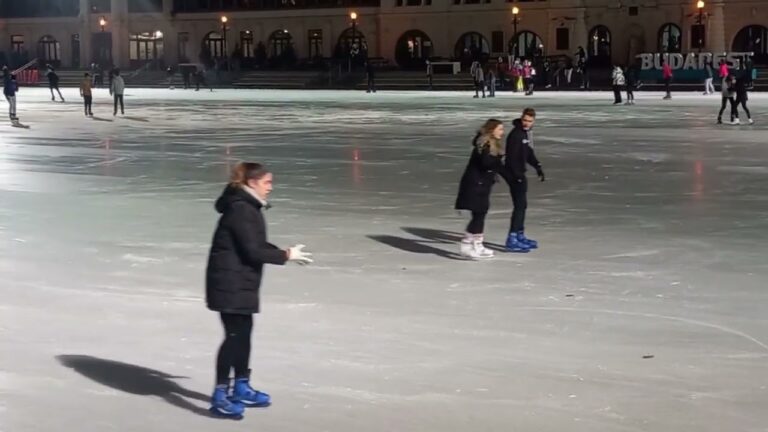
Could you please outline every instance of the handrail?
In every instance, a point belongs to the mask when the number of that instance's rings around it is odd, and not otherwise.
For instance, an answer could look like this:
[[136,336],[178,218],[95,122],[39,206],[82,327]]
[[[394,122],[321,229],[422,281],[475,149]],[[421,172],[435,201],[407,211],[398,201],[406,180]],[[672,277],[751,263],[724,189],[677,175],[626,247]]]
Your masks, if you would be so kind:
[[12,74],[16,74],[29,68],[35,64],[38,63],[38,59],[36,58],[35,58],[23,66],[13,71],[12,70]]

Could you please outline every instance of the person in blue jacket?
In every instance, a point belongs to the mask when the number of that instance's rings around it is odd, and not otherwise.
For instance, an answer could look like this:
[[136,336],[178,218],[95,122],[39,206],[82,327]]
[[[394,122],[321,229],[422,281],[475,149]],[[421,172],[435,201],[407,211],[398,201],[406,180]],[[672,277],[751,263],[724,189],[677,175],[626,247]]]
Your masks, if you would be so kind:
[[18,121],[16,110],[16,94],[18,90],[17,82],[14,75],[9,71],[7,67],[3,67],[3,81],[4,95],[9,104],[9,116],[12,121]]

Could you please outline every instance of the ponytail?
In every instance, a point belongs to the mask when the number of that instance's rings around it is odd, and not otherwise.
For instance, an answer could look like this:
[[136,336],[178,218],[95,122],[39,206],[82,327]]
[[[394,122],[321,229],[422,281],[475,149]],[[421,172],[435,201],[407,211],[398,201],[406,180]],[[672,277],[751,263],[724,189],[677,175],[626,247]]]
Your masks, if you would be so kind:
[[265,166],[259,163],[249,162],[239,162],[233,167],[230,180],[230,185],[235,187],[240,186],[245,186],[249,180],[259,180],[270,172]]

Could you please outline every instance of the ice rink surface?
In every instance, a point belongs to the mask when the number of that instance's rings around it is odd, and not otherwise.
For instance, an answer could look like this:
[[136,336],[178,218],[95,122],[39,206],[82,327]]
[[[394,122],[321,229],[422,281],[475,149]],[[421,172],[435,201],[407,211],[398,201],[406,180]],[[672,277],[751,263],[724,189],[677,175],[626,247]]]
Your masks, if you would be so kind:
[[[365,431],[707,432],[768,431],[768,95],[752,95],[753,126],[715,126],[720,96],[639,94],[636,106],[613,106],[607,93],[507,94],[481,101],[459,93],[377,93],[306,91],[200,91],[128,89],[126,117],[113,118],[106,90],[96,90],[93,120],[84,118],[75,88],[65,90],[66,104],[50,102],[46,89],[22,89],[18,96],[22,128],[0,125],[0,432],[208,431],[360,432]],[[205,260],[217,216],[211,205],[226,183],[229,166],[239,160],[263,161],[275,172],[274,208],[267,213],[271,241],[283,246],[304,242],[315,255],[315,266],[268,267],[262,289],[263,312],[256,320],[251,361],[255,386],[273,395],[273,407],[250,411],[240,424],[206,417],[215,355],[222,333],[218,319],[203,303]],[[549,180],[530,183],[527,232],[543,246],[529,255],[501,254],[489,262],[457,260],[457,241],[468,219],[451,209],[474,131],[489,116],[511,121],[526,104],[539,110],[534,143]],[[489,241],[500,245],[506,232],[511,204],[505,183],[496,184],[486,233]]]

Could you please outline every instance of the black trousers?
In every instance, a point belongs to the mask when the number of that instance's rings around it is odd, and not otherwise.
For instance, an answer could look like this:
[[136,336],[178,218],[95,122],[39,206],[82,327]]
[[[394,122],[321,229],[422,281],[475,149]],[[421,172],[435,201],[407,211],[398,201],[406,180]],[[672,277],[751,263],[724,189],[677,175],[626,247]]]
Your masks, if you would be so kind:
[[220,347],[218,353],[216,367],[216,385],[229,385],[230,371],[234,368],[235,378],[244,378],[249,376],[249,362],[251,347],[251,336],[253,325],[253,314],[235,314],[221,313],[221,319],[225,333],[225,338]]
[[472,212],[472,217],[468,225],[467,224],[466,232],[470,234],[482,234],[484,231],[484,226],[487,212]]
[[665,80],[664,78],[665,89],[666,95],[669,96],[670,94],[670,92],[671,78],[666,78]]
[[479,81],[475,80],[475,88],[476,92],[475,97],[479,97],[479,93],[482,92],[482,96],[485,97],[485,85],[484,81]]
[[627,86],[627,91],[626,89],[627,95],[627,100],[630,101],[634,101],[634,96],[633,87],[629,86]]
[[84,106],[85,114],[87,115],[92,113],[92,96],[86,95],[84,97]]
[[730,97],[725,97],[725,95],[722,99],[721,108],[718,115],[718,119],[721,119],[724,111],[729,102],[731,106],[731,121],[738,117],[737,109],[736,104],[734,98]]
[[114,113],[115,115],[118,111],[118,102],[119,102],[121,113],[125,114],[124,113],[124,95],[122,94],[116,94],[115,92],[114,97]]
[[622,101],[621,90],[621,86],[617,85],[613,85],[613,89],[614,95],[615,100],[614,103],[621,103]]
[[374,92],[376,91],[375,86],[375,80],[374,76],[370,75],[369,75],[367,79],[367,91],[370,92]]
[[513,211],[511,216],[509,233],[514,233],[524,231],[525,227],[525,221],[527,206],[527,195],[528,185],[527,178],[523,177],[517,179],[513,178],[511,174],[505,171],[501,171],[499,174],[503,177],[509,186],[511,196],[513,204]]

